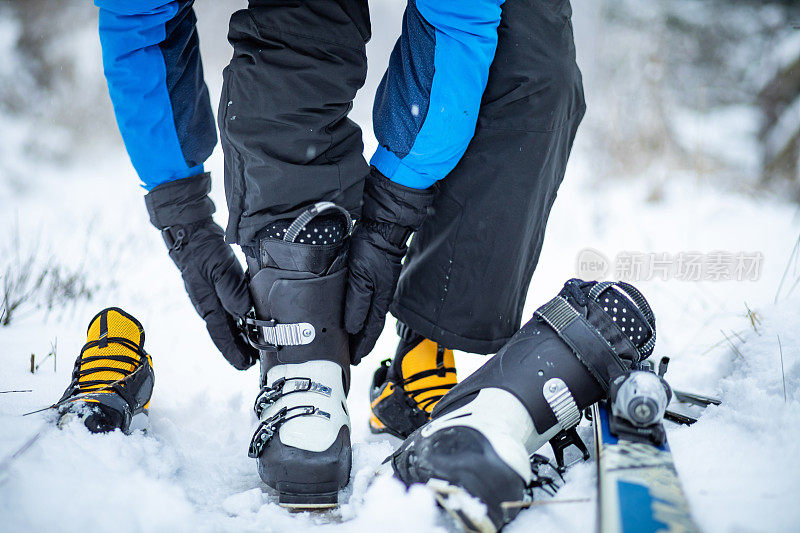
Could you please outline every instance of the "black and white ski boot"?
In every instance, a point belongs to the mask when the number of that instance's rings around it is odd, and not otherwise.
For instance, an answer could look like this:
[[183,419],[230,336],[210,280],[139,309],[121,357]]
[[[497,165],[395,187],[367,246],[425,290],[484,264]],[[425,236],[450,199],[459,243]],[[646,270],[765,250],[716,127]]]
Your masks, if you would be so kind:
[[347,239],[352,225],[349,214],[328,201],[314,206],[291,223],[280,221],[266,229],[255,250],[246,250],[255,315],[244,320],[252,344],[259,349],[261,368],[261,389],[255,403],[255,410],[260,422],[251,442],[249,456],[258,459],[258,471],[262,480],[277,492],[279,504],[288,508],[308,509],[332,507],[338,504],[338,491],[348,484],[351,465],[350,423],[346,403],[350,374],[350,360],[347,335],[343,327],[343,306],[346,284]]
[[568,281],[557,296],[536,311],[533,318],[487,363],[445,395],[433,410],[431,421],[412,434],[391,458],[395,474],[407,484],[422,483],[433,489],[440,504],[468,531],[495,532],[519,514],[520,502],[528,501],[538,480],[531,467],[540,457],[532,455],[549,440],[563,469],[563,447],[574,443],[585,449],[575,430],[584,409],[606,396],[612,381],[651,353],[655,340],[655,321],[649,305],[635,288],[625,283],[587,282],[575,279]]

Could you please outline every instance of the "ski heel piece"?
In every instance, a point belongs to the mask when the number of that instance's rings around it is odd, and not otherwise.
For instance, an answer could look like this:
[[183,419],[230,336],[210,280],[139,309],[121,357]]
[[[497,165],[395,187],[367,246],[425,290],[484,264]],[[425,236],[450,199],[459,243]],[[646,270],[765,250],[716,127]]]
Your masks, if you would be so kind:
[[609,393],[609,400],[611,407],[611,413],[609,417],[609,429],[613,435],[635,441],[651,443],[656,446],[662,446],[666,441],[666,435],[662,422],[665,416],[667,406],[672,396],[671,388],[662,376],[646,370],[635,370],[617,378],[612,384]]

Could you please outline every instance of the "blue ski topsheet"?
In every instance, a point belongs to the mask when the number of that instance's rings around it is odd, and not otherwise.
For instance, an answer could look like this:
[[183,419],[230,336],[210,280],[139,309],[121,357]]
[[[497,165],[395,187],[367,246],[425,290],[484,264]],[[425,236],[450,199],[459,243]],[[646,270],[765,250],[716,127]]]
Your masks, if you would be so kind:
[[617,437],[611,434],[609,429],[608,410],[604,402],[593,407],[598,471],[598,530],[603,533],[698,532],[698,528],[692,521],[684,494],[675,470],[668,444],[658,446]]

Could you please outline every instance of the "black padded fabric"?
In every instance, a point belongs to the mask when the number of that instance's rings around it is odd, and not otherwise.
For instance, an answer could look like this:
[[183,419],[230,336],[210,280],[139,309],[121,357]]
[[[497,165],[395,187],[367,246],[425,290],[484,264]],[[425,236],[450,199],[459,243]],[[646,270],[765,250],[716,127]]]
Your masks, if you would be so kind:
[[632,301],[614,288],[608,288],[598,296],[597,302],[609,316],[613,322],[615,322],[622,332],[637,348],[643,346],[650,337],[652,329],[642,314]]

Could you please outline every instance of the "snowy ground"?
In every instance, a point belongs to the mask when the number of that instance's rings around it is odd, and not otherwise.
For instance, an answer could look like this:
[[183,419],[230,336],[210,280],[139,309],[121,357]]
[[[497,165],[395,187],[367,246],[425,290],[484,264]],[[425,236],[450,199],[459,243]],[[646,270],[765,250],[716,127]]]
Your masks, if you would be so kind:
[[[346,504],[331,514],[290,514],[268,499],[246,450],[255,422],[251,404],[257,391],[257,370],[235,372],[215,351],[183,291],[182,285],[157,232],[149,225],[137,181],[121,148],[88,150],[82,161],[65,168],[19,157],[35,173],[35,188],[0,187],[0,248],[4,267],[15,252],[11,237],[18,226],[22,252],[33,250],[69,266],[82,265],[89,278],[102,287],[90,300],[67,310],[22,313],[9,327],[0,327],[0,391],[29,389],[33,392],[0,394],[0,462],[46,422],[47,415],[19,416],[57,400],[66,385],[89,319],[104,306],[118,305],[143,321],[157,376],[148,434],[93,436],[78,425],[50,431],[16,462],[0,482],[0,531],[70,531],[114,528],[121,531],[286,531],[302,529],[356,531],[452,531],[453,525],[437,511],[430,496],[421,489],[406,492],[395,480],[381,478],[368,487],[373,471],[398,442],[388,437],[373,437],[367,429],[369,379],[378,362],[394,351],[393,329],[389,323],[375,351],[354,371],[349,403],[353,421],[354,467]],[[661,180],[600,180],[593,174],[592,153],[580,140],[552,216],[541,263],[529,291],[527,317],[576,273],[578,252],[591,247],[612,260],[619,253],[758,252],[764,256],[758,281],[707,281],[651,280],[638,284],[655,309],[659,324],[657,354],[673,356],[669,377],[674,387],[721,396],[724,405],[710,408],[695,426],[670,428],[669,436],[694,515],[705,531],[796,531],[800,525],[800,345],[800,290],[785,296],[800,274],[796,262],[790,270],[777,306],[772,304],[799,230],[796,205],[769,198],[742,195],[706,185],[693,173],[658,167]],[[588,463],[574,466],[556,499],[580,499],[584,502],[543,506],[523,512],[507,531],[589,531],[595,526],[595,465]],[[396,1],[380,8],[381,18],[370,46],[371,76],[352,114],[364,127],[368,153],[374,146],[369,123],[369,102],[396,29],[401,3]],[[225,220],[220,151],[208,163],[216,178],[214,193],[219,223]],[[58,357],[55,372],[50,358],[33,375],[30,371],[30,353],[41,361],[57,338]],[[461,378],[485,359],[460,353],[457,358]],[[211,63],[229,54],[222,43],[206,43]],[[755,311],[760,320],[752,327],[746,308]],[[212,93],[219,90],[217,77],[209,76]]]

